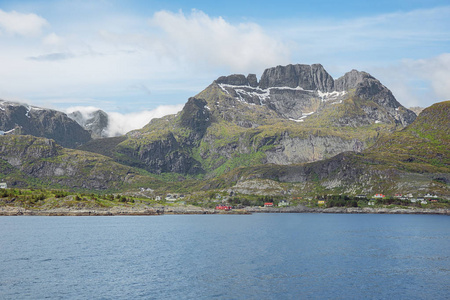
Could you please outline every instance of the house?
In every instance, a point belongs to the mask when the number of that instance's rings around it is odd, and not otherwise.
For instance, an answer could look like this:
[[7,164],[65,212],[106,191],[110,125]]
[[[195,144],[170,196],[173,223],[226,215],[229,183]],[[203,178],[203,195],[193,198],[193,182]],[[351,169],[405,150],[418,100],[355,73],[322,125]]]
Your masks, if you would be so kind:
[[394,198],[402,198],[402,194],[396,193],[398,194],[395,194]]
[[369,200],[368,205],[372,206],[375,205],[375,201],[370,201]]
[[318,203],[318,205],[324,205],[326,203],[325,200],[319,200]]
[[372,197],[375,198],[385,198],[385,195],[383,194],[376,194]]
[[7,187],[7,183],[3,182],[1,182],[0,185],[0,189],[6,189]]
[[273,202],[266,202],[268,203],[264,203],[264,207],[273,207]]
[[420,200],[420,203],[423,204],[427,204],[427,201],[425,200]]
[[165,198],[165,200],[169,202],[173,202],[173,201],[177,200],[177,196],[179,195],[175,194],[167,194]]
[[280,202],[279,200],[278,206],[288,206],[291,204],[289,202],[285,200],[281,200]]
[[434,199],[439,197],[437,195],[433,195],[429,193],[428,193],[423,197],[426,198],[433,198]]
[[223,210],[228,211],[232,209],[232,208],[231,206],[223,205],[218,205],[214,208],[217,210]]
[[156,196],[155,199],[157,201],[161,201],[161,199],[162,201],[161,196]]

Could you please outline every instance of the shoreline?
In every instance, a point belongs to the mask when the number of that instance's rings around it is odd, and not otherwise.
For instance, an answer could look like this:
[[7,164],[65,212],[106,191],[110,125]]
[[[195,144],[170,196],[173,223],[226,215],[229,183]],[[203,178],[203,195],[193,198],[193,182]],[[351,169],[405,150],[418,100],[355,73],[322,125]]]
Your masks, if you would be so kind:
[[321,208],[310,208],[303,206],[279,208],[272,208],[250,207],[228,211],[220,211],[213,209],[203,208],[191,206],[183,207],[153,207],[143,208],[123,207],[101,208],[65,208],[45,209],[41,210],[35,209],[28,209],[20,207],[9,207],[5,206],[0,208],[0,216],[147,216],[170,215],[207,214],[213,214],[222,215],[226,214],[241,215],[247,215],[257,213],[316,213],[321,214],[325,213],[334,214],[417,214],[450,215],[450,209],[432,209],[410,208],[349,208],[343,207]]

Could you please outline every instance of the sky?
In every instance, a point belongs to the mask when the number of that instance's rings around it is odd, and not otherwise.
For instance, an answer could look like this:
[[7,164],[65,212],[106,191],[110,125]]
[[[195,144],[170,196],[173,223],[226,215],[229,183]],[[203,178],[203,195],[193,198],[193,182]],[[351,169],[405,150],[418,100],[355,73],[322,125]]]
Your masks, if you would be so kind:
[[320,63],[336,79],[352,69],[369,72],[392,91],[400,103],[407,107],[416,106],[426,107],[438,102],[450,99],[450,2],[446,0],[393,0],[363,1],[359,0],[323,1],[234,1],[175,1],[100,0],[58,1],[0,1],[0,99],[20,102],[67,111],[83,108],[88,112],[98,108],[116,115],[129,124],[119,131],[146,124],[148,119],[179,111],[190,97],[197,94],[222,75],[255,73],[259,79],[264,69],[279,65]]

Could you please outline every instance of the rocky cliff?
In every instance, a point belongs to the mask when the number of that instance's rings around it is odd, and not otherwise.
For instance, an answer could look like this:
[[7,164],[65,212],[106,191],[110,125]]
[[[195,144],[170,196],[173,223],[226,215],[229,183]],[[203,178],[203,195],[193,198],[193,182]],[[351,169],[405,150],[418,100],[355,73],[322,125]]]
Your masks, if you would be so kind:
[[75,121],[86,130],[90,132],[93,139],[95,139],[107,137],[108,135],[107,129],[109,124],[109,118],[107,113],[101,110],[97,110],[92,112],[87,113],[83,113],[79,111],[75,111],[69,114],[68,113],[68,117]]
[[0,131],[4,134],[17,134],[32,135],[38,137],[43,137],[55,140],[59,144],[65,147],[74,148],[88,142],[91,138],[90,134],[77,123],[71,119],[65,114],[61,112],[49,109],[41,108],[33,106],[0,100]]

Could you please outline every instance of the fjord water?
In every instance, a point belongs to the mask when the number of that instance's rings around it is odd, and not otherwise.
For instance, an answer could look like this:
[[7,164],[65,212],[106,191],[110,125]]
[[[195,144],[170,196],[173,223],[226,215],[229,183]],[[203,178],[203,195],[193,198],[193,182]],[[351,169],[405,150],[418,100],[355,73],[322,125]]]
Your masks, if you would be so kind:
[[1,238],[0,245],[0,299],[208,299],[293,299],[316,298],[353,299],[448,299],[450,292],[450,220],[449,216],[423,215],[353,215],[309,214],[256,214],[252,215],[192,215],[141,217],[0,217]]

